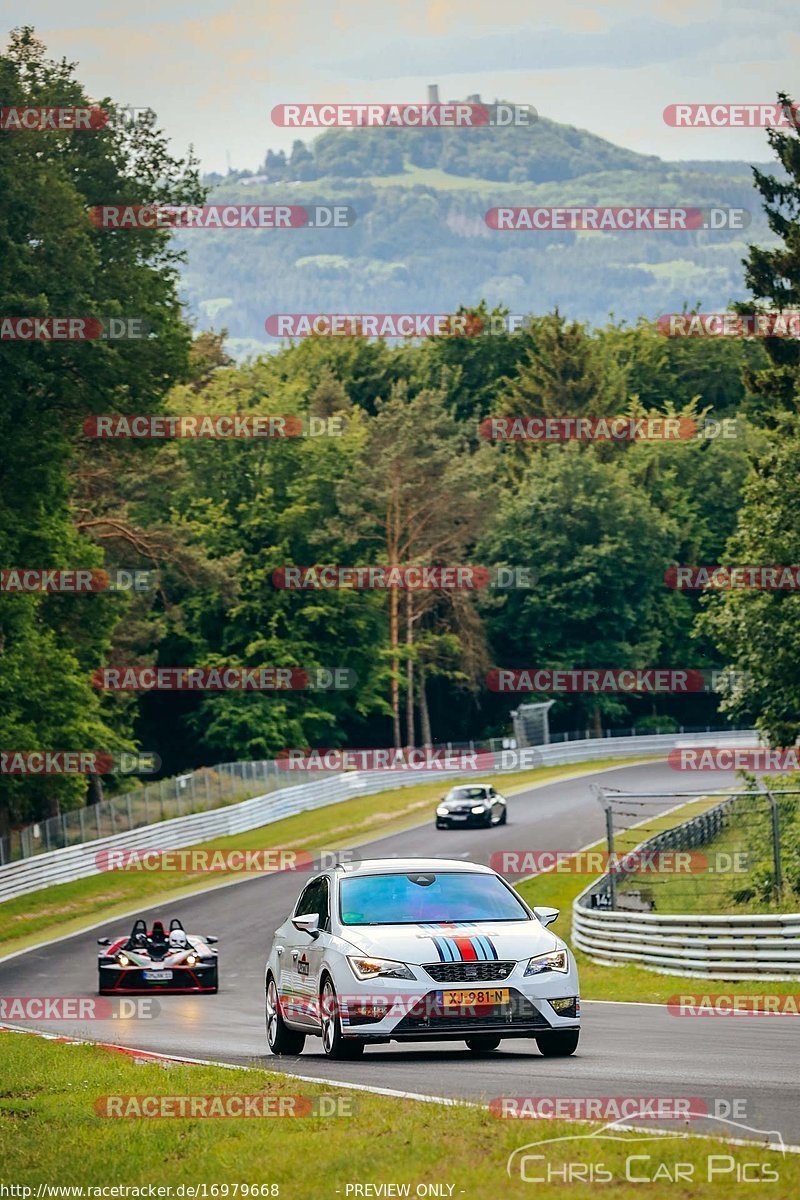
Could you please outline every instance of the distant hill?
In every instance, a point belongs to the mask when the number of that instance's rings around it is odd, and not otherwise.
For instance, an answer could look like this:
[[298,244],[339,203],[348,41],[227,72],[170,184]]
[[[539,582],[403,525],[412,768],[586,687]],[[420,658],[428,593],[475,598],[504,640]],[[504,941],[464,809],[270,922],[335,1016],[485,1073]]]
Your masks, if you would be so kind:
[[439,169],[451,175],[502,182],[542,182],[566,180],[605,170],[645,169],[660,162],[656,157],[642,155],[619,147],[587,131],[540,118],[528,127],[480,127],[472,129],[338,129],[325,131],[308,146],[298,139],[289,157],[269,151],[259,172],[271,181],[309,181],[324,178],[367,179],[395,175],[406,166]]
[[[696,305],[713,312],[744,296],[741,261],[750,241],[772,241],[745,162],[669,162],[621,148],[589,132],[541,118],[531,128],[329,130],[307,145],[298,139],[289,157],[269,150],[259,170],[208,177],[213,202],[349,203],[359,215],[351,229],[329,230],[187,232],[180,237],[190,259],[184,271],[184,293],[200,327],[228,328],[233,352],[239,356],[276,347],[263,330],[267,315],[284,312],[442,312],[477,303],[504,304],[516,313],[543,313],[556,305],[568,316],[601,325],[610,313],[630,321]],[[486,227],[484,212],[497,204],[719,206],[745,208],[753,219],[745,231],[578,233],[572,232],[500,233]]]

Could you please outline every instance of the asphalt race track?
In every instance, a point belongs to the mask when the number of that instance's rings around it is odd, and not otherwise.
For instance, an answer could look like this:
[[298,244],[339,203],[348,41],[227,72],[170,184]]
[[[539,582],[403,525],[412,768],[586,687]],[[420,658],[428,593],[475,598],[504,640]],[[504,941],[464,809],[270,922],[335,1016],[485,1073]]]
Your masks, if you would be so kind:
[[[162,907],[142,909],[144,916],[179,917],[189,930],[219,937],[221,990],[217,996],[160,996],[157,1018],[92,1022],[14,1022],[64,1034],[179,1055],[274,1068],[307,1076],[481,1102],[500,1096],[624,1096],[697,1097],[712,1106],[746,1101],[745,1129],[718,1121],[692,1123],[698,1130],[745,1138],[758,1136],[749,1130],[779,1131],[787,1144],[800,1145],[800,1019],[788,1017],[677,1018],[660,1005],[634,1005],[583,1001],[581,1046],[573,1058],[543,1059],[532,1040],[507,1041],[490,1057],[475,1060],[460,1043],[394,1044],[369,1048],[359,1062],[327,1062],[318,1039],[310,1038],[301,1057],[275,1060],[265,1048],[262,974],[272,931],[288,912],[307,876],[284,873],[259,877]],[[589,787],[595,781],[628,790],[659,791],[726,787],[736,782],[732,773],[703,772],[702,778],[679,776],[663,762],[617,768],[569,781],[557,781],[511,797],[508,826],[484,830],[435,831],[432,816],[424,825],[370,843],[369,856],[443,855],[484,862],[499,849],[577,849],[604,836],[603,813]],[[82,933],[0,963],[0,996],[95,996],[97,935],[126,932],[132,917],[111,926]],[[724,982],[686,981],[686,993],[725,992]],[[520,1142],[537,1136],[525,1122]],[[753,992],[768,990],[769,984],[752,984]]]

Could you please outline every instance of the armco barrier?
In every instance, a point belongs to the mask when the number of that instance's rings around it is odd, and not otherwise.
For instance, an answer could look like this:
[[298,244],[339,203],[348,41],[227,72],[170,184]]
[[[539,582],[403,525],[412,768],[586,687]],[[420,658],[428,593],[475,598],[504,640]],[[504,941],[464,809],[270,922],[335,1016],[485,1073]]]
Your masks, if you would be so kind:
[[[429,773],[372,771],[345,773],[306,784],[294,785],[215,810],[194,813],[130,831],[36,855],[0,868],[0,902],[59,883],[72,881],[100,873],[95,856],[111,848],[178,849],[216,838],[248,831],[299,813],[359,796],[433,780],[464,777],[463,771]],[[757,735],[752,731],[719,731],[703,735],[664,734],[629,737],[609,737],[535,747],[537,765],[561,765],[603,758],[662,755],[679,745],[753,745]]]
[[[572,945],[600,965],[635,963],[653,972],[716,980],[788,980],[800,978],[800,913],[786,914],[704,915],[622,911],[593,906],[596,900],[608,895],[607,874],[592,882],[574,901],[572,913]],[[734,801],[729,797],[704,813],[647,840],[635,849],[643,853],[666,848],[686,848],[704,844],[719,832]]]
[[715,980],[784,980],[800,978],[800,914],[699,916],[625,912],[582,908],[578,898],[573,904],[572,945],[601,965],[636,963],[651,971]]

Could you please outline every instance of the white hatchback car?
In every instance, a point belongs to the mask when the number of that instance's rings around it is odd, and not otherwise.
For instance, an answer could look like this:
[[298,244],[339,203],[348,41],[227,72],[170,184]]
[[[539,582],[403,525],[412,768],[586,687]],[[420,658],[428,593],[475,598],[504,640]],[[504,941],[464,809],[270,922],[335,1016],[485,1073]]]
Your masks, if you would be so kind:
[[578,1045],[580,1008],[576,961],[564,942],[546,928],[559,914],[555,908],[530,909],[512,887],[487,866],[440,859],[384,859],[336,866],[308,882],[289,917],[275,932],[265,974],[266,1027],[269,1046],[273,1054],[300,1054],[307,1035],[322,1037],[324,1052],[334,1059],[359,1057],[367,1043],[421,1040],[464,1040],[474,1054],[495,1050],[503,1038],[533,1037],[545,1056],[571,1055]]

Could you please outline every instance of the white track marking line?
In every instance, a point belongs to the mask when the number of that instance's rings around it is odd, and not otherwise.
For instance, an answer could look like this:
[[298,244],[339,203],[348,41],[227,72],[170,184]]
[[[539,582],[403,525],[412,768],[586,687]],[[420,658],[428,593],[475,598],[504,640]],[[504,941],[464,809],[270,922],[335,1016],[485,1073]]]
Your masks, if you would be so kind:
[[[270,1067],[256,1067],[203,1059],[168,1055],[153,1051],[143,1051],[113,1043],[101,1043],[10,1025],[3,1023],[0,1029],[17,1033],[26,1033],[46,1039],[75,1044],[99,1046],[106,1049],[131,1055],[135,1058],[168,1061],[193,1065],[213,1066],[231,1070],[258,1071],[270,1072]],[[452,1097],[444,1097],[404,1091],[357,1083],[303,1075],[285,1071],[274,1071],[286,1078],[295,1078],[301,1081],[396,1098],[451,1107],[466,1107],[488,1111],[488,1105]],[[711,1134],[691,1133],[688,1138],[718,1141],[728,1144],[748,1147],[757,1146],[766,1149],[781,1149],[788,1153],[800,1154],[800,1145],[771,1143],[765,1144],[746,1139],[717,1137]],[[672,1131],[626,1124],[617,1128],[650,1134],[659,1133],[669,1136]]]

